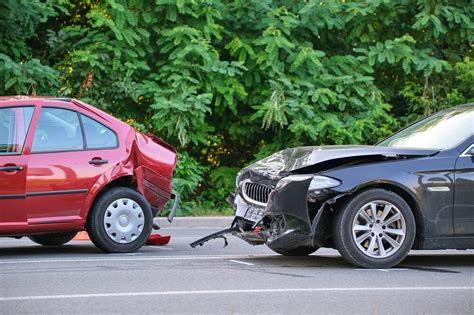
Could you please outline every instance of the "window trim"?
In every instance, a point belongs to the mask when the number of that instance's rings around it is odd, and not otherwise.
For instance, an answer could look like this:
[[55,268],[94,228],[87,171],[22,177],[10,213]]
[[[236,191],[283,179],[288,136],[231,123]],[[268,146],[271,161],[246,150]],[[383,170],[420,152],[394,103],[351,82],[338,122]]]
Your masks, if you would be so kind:
[[[89,116],[82,113],[78,113],[80,117],[80,122],[82,131],[83,131],[85,142],[85,150],[89,151],[96,150],[111,150],[119,148],[120,146],[118,134],[117,135],[116,131],[102,123],[94,119]],[[83,125],[82,116],[81,118],[82,115],[101,125],[102,125],[108,129],[114,134],[116,141],[116,146],[112,147],[106,147],[88,148],[87,145],[87,138],[85,135],[85,130]]]
[[[65,110],[73,112],[78,115],[79,125],[81,129],[81,133],[83,138],[83,149],[56,150],[50,151],[38,151],[34,152],[33,149],[34,137],[32,143],[30,155],[50,153],[56,153],[79,152],[85,151],[108,150],[114,150],[120,147],[120,142],[118,135],[115,130],[96,120],[85,114],[75,110],[61,107],[49,106],[42,106],[40,110],[40,115],[43,108],[49,108]],[[81,114],[92,120],[104,126],[113,132],[115,136],[118,144],[114,147],[89,148],[87,148],[87,140],[85,136],[85,131],[84,129]],[[38,121],[39,123],[39,116]],[[35,130],[36,133],[36,127]]]
[[[25,131],[25,137],[23,141],[22,148],[20,152],[11,152],[13,153],[3,152],[5,153],[0,152],[0,157],[5,156],[19,156],[23,155],[31,128],[36,110],[36,105],[30,104],[26,105],[14,105],[10,106],[0,107],[0,111],[1,109],[20,108],[33,108],[33,111],[29,123],[28,127]],[[14,124],[16,124],[16,117],[14,117]]]
[[76,112],[76,113],[78,117],[79,122],[81,130],[81,132],[83,139],[83,150],[86,150],[87,148],[87,140],[85,136],[85,132],[82,120],[81,114],[78,112]]

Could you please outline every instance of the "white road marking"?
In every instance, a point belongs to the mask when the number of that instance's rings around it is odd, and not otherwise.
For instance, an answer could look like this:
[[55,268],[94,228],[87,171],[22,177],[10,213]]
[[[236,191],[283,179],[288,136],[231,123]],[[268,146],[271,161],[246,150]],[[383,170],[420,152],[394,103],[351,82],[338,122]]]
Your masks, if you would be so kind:
[[156,246],[152,245],[148,245],[145,247],[150,247],[155,249],[166,250],[171,251],[174,249],[170,247],[165,247],[157,245]]
[[230,260],[228,261],[232,262],[245,265],[252,266],[255,264],[250,263],[237,260]]
[[377,271],[384,272],[401,271],[406,271],[411,269],[405,268],[400,268],[382,269],[370,269],[362,268],[358,268],[354,270],[361,271]]
[[281,257],[278,255],[274,255],[268,254],[270,255],[206,255],[184,256],[153,257],[141,256],[134,256],[122,257],[118,258],[117,256],[111,257],[112,256],[101,258],[88,258],[82,259],[78,257],[71,259],[44,259],[40,260],[14,259],[0,261],[0,265],[15,264],[49,263],[66,263],[73,262],[71,263],[86,262],[110,262],[121,261],[119,262],[128,261],[146,261],[191,260],[211,260],[234,259],[250,259],[274,257]]
[[40,300],[61,299],[94,298],[123,297],[163,296],[190,295],[225,294],[236,294],[287,293],[322,292],[350,292],[373,291],[454,291],[473,291],[474,287],[469,287],[465,286],[463,287],[344,287],[322,288],[291,288],[269,289],[243,289],[221,290],[204,290],[164,291],[138,292],[101,293],[89,294],[52,295],[26,296],[0,297],[0,302],[15,301]]

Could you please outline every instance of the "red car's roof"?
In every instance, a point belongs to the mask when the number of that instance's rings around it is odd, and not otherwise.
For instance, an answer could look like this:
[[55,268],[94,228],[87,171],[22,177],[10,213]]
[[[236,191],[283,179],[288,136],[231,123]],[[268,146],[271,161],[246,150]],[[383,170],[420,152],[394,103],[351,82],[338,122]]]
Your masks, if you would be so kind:
[[26,100],[33,101],[43,101],[47,100],[56,101],[60,101],[69,103],[85,110],[91,112],[105,120],[110,122],[113,121],[119,122],[122,124],[126,124],[111,115],[93,106],[72,98],[65,97],[47,96],[35,96],[19,95],[14,96],[0,96],[0,107],[3,102],[28,101]]
[[43,100],[47,99],[58,100],[69,101],[72,99],[70,98],[63,97],[47,96],[35,96],[19,95],[16,95],[12,96],[0,96],[0,101],[19,100]]

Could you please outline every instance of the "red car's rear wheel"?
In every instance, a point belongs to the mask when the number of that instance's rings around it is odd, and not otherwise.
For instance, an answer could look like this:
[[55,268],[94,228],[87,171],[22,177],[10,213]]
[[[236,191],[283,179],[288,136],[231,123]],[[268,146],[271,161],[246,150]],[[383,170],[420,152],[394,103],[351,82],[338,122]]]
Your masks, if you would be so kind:
[[92,242],[99,248],[107,252],[132,252],[137,250],[143,246],[148,238],[152,230],[153,219],[152,212],[148,203],[144,197],[136,191],[129,188],[121,187],[117,187],[109,190],[101,196],[99,198],[92,208],[87,221],[87,230]]

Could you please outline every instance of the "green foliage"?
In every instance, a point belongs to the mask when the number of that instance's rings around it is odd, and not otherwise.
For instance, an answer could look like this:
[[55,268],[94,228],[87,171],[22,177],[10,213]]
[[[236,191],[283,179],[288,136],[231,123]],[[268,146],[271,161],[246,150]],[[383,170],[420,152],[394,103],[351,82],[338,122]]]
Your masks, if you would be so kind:
[[202,194],[201,198],[207,200],[217,200],[216,204],[222,206],[226,206],[226,200],[229,195],[229,192],[235,190],[235,179],[238,172],[240,168],[223,166],[215,169],[210,172],[208,180],[209,189],[208,189]]
[[424,82],[416,82],[411,80],[407,80],[401,92],[407,102],[409,113],[406,117],[401,117],[404,121],[408,122],[415,119],[419,116],[425,116],[454,105],[459,104],[474,102],[474,88],[472,83],[474,82],[474,61],[468,58],[461,62],[456,62],[452,71],[436,75],[430,77],[426,77]]
[[201,186],[204,179],[204,175],[208,168],[204,166],[200,165],[198,161],[191,157],[187,153],[179,154],[179,159],[180,163],[178,163],[175,173],[176,177],[173,184],[175,189],[180,192],[180,197],[185,200],[191,198],[196,190]]
[[142,131],[153,132],[175,145],[181,153],[174,185],[185,201],[180,214],[205,213],[212,211],[229,211],[224,199],[233,188],[235,174],[240,167],[285,147],[301,145],[374,143],[408,122],[443,108],[474,100],[474,64],[473,60],[474,8],[470,0],[444,1],[419,0],[321,1],[259,0],[192,0],[78,0],[4,0],[0,4],[0,94],[46,94],[76,97],[108,111]]
[[13,91],[13,94],[38,94],[48,93],[58,86],[57,72],[49,66],[43,65],[39,59],[33,58],[21,63],[14,62],[10,57],[4,54],[0,53],[0,82],[4,83],[1,89]]

